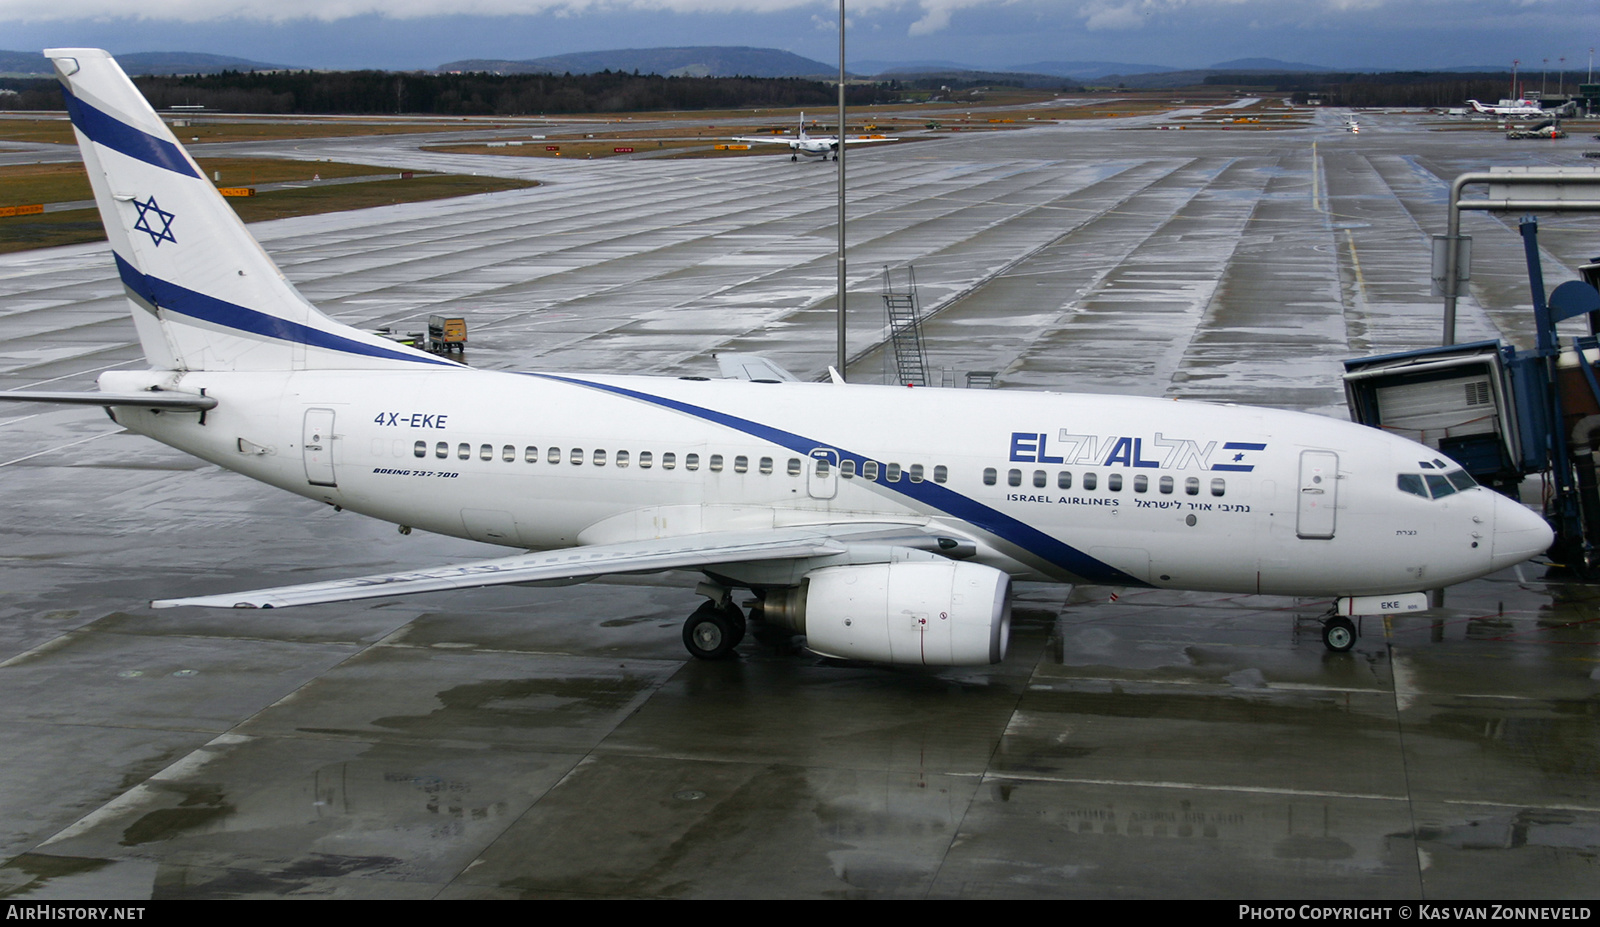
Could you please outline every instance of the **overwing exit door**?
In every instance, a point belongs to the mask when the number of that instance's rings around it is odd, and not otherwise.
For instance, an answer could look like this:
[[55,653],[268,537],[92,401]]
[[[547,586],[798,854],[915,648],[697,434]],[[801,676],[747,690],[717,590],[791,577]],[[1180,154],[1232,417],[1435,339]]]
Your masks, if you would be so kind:
[[810,467],[807,482],[809,496],[816,499],[833,499],[837,492],[838,478],[839,452],[831,448],[815,448],[810,453]]

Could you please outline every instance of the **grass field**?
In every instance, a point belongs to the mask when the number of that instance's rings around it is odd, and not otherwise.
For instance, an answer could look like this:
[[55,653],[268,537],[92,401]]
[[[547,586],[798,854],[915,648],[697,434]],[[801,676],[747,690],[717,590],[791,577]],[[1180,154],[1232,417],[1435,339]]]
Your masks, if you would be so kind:
[[[526,181],[478,176],[424,174],[405,180],[388,180],[265,192],[249,198],[229,198],[228,202],[245,222],[316,214],[522,188],[536,184]],[[222,186],[236,186],[306,180],[396,173],[393,168],[329,162],[300,162],[263,159],[198,159],[209,178],[220,172]],[[97,213],[91,208],[26,216],[0,217],[0,253],[100,240],[106,238]],[[81,164],[33,165],[0,169],[0,206],[88,200],[93,196]]]
[[[395,117],[385,120],[348,117],[340,118],[268,117],[209,122],[219,117],[196,117],[186,120],[191,124],[184,126],[175,125],[176,120],[168,115],[166,121],[176,137],[185,144],[195,143],[301,139],[352,136],[403,134],[456,131],[466,127],[479,128],[503,127],[501,121],[494,121],[435,118],[411,120]],[[66,115],[52,117],[0,119],[0,144],[9,141],[66,144],[75,144],[75,138]]]

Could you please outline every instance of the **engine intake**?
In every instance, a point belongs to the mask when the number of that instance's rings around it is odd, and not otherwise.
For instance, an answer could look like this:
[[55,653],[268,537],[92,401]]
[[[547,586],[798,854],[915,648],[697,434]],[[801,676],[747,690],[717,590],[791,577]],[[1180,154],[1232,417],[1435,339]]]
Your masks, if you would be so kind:
[[993,664],[1005,659],[1010,629],[1010,577],[1001,571],[980,564],[940,560],[827,567],[807,574],[800,586],[769,593],[763,603],[763,617],[807,635],[807,648],[825,656],[886,663],[944,666]]

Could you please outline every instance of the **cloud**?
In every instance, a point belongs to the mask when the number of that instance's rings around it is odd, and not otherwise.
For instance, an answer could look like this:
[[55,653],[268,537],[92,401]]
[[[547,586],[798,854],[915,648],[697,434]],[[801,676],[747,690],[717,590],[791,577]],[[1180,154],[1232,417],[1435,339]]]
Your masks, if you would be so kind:
[[1144,25],[1147,15],[1140,7],[1144,5],[1136,1],[1118,4],[1099,2],[1087,3],[1078,13],[1085,21],[1086,27],[1091,30],[1108,29],[1115,30],[1139,28]]
[[[642,12],[725,15],[730,14],[769,14],[809,9],[837,11],[837,0],[563,0],[146,0],[132,5],[123,0],[0,0],[0,21],[55,21],[120,19],[165,20],[192,23],[228,21],[258,21],[276,23],[299,21],[329,22],[372,15],[398,20],[447,16],[519,16],[541,14],[572,16]],[[849,15],[908,9],[923,14],[911,28],[914,35],[935,32],[948,27],[952,13],[958,9],[1005,4],[1013,0],[848,0]]]
[[[517,16],[537,14],[578,15],[597,13],[655,12],[721,14],[765,14],[825,5],[819,0],[146,0],[134,6],[123,0],[0,0],[0,20],[56,20],[133,18],[147,20],[170,20],[190,23],[241,20],[279,23],[300,20],[332,21],[372,15],[401,19],[447,16]],[[904,4],[898,0],[870,0],[850,4],[854,8]]]

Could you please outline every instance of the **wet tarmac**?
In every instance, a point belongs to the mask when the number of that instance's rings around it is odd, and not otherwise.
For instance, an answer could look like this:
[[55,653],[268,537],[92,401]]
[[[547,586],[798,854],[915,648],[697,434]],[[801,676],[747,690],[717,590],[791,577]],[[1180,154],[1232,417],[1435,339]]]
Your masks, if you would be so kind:
[[[271,612],[149,610],[147,600],[487,557],[491,548],[387,526],[259,486],[121,431],[98,410],[7,405],[0,432],[0,896],[10,900],[291,897],[394,898],[1583,898],[1600,882],[1600,589],[1554,578],[1537,562],[1449,590],[1440,612],[1366,623],[1352,653],[1326,653],[1315,621],[1325,603],[1101,588],[1023,587],[1010,655],[997,667],[938,671],[836,664],[757,632],[730,662],[700,663],[684,654],[678,629],[698,599],[685,585],[500,589]],[[1429,236],[1443,231],[1449,180],[1496,164],[1581,165],[1586,142],[1507,142],[1495,133],[1444,132],[1420,115],[1363,114],[1361,135],[1344,133],[1339,112],[1316,112],[1309,127],[1282,131],[1157,131],[1172,115],[956,136],[848,156],[853,379],[883,379],[881,269],[915,264],[931,365],[959,384],[972,371],[995,371],[997,385],[1243,401],[1343,416],[1341,359],[1439,343],[1441,307],[1428,293]],[[428,153],[394,136],[293,143],[285,153],[415,169],[473,170],[541,179],[537,189],[260,224],[252,229],[309,298],[350,324],[414,329],[443,309],[469,318],[469,362],[481,367],[713,374],[716,350],[764,351],[803,377],[820,377],[833,356],[833,165],[776,156],[735,160],[562,162]],[[0,256],[0,388],[89,388],[99,370],[142,365],[108,252],[102,244]],[[1532,342],[1516,219],[1467,214],[1475,274],[1457,337]],[[1547,286],[1600,252],[1600,220],[1571,214],[1541,219]]]

